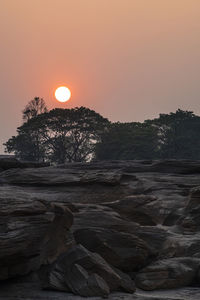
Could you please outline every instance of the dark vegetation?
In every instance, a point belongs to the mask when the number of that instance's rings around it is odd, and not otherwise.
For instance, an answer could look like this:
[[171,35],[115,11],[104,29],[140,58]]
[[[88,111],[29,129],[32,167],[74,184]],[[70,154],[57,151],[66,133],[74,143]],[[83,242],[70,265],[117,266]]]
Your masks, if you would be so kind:
[[82,162],[89,161],[93,159],[102,160],[115,159],[113,160],[152,159],[200,159],[200,117],[189,111],[178,110],[174,113],[166,114],[160,114],[159,118],[151,120],[147,120],[142,123],[138,122],[122,123],[112,123],[94,111],[84,107],[68,109],[55,109],[48,111],[43,99],[36,97],[28,103],[23,112],[23,125],[17,128],[17,135],[12,137],[4,144],[6,152],[15,154],[17,158],[22,160],[37,161],[48,161],[57,163],[72,162]]

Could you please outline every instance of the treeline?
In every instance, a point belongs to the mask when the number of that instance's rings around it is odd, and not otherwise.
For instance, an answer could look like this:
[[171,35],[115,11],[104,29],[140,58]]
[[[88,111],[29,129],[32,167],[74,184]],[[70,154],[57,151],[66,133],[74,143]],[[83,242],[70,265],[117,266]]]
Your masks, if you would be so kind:
[[147,120],[142,123],[138,122],[122,123],[113,123],[94,111],[84,107],[69,109],[54,109],[49,112],[43,99],[36,97],[28,103],[23,112],[23,125],[17,128],[17,135],[10,138],[5,144],[5,151],[9,153],[14,153],[16,157],[22,160],[37,161],[49,161],[57,163],[72,162],[83,162],[93,160],[113,160],[154,159],[200,159],[200,117],[189,111],[178,110],[174,113],[166,114],[160,114],[159,118],[151,120]]

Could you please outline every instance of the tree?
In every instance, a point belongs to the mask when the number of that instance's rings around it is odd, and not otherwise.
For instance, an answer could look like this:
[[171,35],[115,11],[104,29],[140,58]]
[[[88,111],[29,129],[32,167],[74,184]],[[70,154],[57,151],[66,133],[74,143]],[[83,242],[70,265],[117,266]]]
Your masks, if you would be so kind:
[[35,97],[33,100],[29,101],[29,102],[26,106],[22,113],[23,113],[23,121],[26,122],[40,114],[45,113],[48,111],[44,100],[42,99],[44,98]]
[[4,145],[7,153],[14,152],[17,157],[24,160],[41,161],[50,161],[58,163],[73,162],[86,162],[95,159],[101,160],[114,159],[125,159],[129,160],[136,159],[155,159],[159,158],[168,159],[200,159],[200,117],[189,111],[178,110],[174,113],[166,114],[160,114],[159,118],[151,120],[147,120],[142,123],[137,122],[123,123],[111,123],[105,118],[94,111],[84,107],[78,107],[70,109],[54,109],[48,112],[44,100],[40,98],[36,97],[28,103],[23,112],[24,124],[17,129],[17,135],[10,138]]
[[149,122],[156,127],[159,133],[159,141],[160,155],[162,158],[181,159],[200,159],[200,117],[195,115],[192,111],[185,111],[178,109],[175,113],[165,114],[160,114],[159,118],[146,122]]
[[84,107],[68,109],[54,109],[44,116],[44,121],[46,128],[46,139],[49,149],[50,156],[51,160],[55,161],[59,163],[64,163],[65,161],[72,162],[81,162],[91,160],[94,155],[95,145],[101,139],[101,135],[105,128],[110,122],[94,111]]
[[45,157],[45,147],[43,139],[44,127],[42,127],[42,123],[39,117],[40,114],[44,114],[47,112],[47,108],[45,102],[42,98],[36,97],[28,103],[23,111],[23,121],[24,121],[23,125],[17,128],[17,135],[10,138],[5,144],[5,151],[10,153],[13,152],[17,158],[24,160],[35,161],[44,161]]
[[4,144],[5,146],[5,150],[9,153],[14,152],[15,156],[21,160],[34,161],[40,162],[45,160],[46,152],[46,146],[44,138],[44,133],[45,129],[41,120],[38,115],[38,117],[37,118],[33,118],[28,121],[21,126],[17,128],[17,135],[12,137]]
[[48,112],[36,116],[30,119],[20,127],[18,128],[16,137],[13,137],[5,144],[7,152],[14,152],[19,158],[23,159],[25,158],[38,161],[45,160],[50,160],[58,163],[71,162],[81,162],[91,160],[94,155],[95,145],[100,139],[105,127],[109,124],[109,121],[94,111],[84,107],[69,109],[54,109]]
[[157,129],[149,124],[143,124],[138,122],[128,123],[118,123],[120,122],[111,124],[107,130],[102,134],[101,142],[96,145],[96,158],[100,160],[104,160],[111,159],[118,160],[122,159],[126,160],[139,159],[151,159],[156,157],[157,153]]

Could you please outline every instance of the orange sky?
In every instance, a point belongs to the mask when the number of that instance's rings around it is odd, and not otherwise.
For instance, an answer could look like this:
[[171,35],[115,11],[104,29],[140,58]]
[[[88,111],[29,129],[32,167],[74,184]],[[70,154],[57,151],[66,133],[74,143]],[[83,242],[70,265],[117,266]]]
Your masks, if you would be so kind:
[[[27,102],[35,96],[43,97],[46,101],[49,108],[83,106],[91,108],[114,121],[140,121],[157,116],[161,112],[166,112],[174,111],[178,108],[193,110],[200,115],[200,0],[0,0],[0,79],[1,83],[0,94],[1,107],[0,114],[0,144],[7,140],[21,123],[21,111]],[[54,89],[58,86],[66,84],[72,90],[72,99],[66,104],[61,104],[56,101],[53,96]],[[4,149],[0,145],[0,152]]]

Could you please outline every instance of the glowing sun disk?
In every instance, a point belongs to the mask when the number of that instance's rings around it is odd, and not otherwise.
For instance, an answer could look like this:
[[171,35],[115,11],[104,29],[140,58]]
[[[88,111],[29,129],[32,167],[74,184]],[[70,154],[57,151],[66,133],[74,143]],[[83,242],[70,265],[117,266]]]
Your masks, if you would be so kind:
[[67,87],[63,86],[59,87],[58,87],[55,92],[55,98],[60,102],[65,102],[69,100],[71,96],[71,92]]

